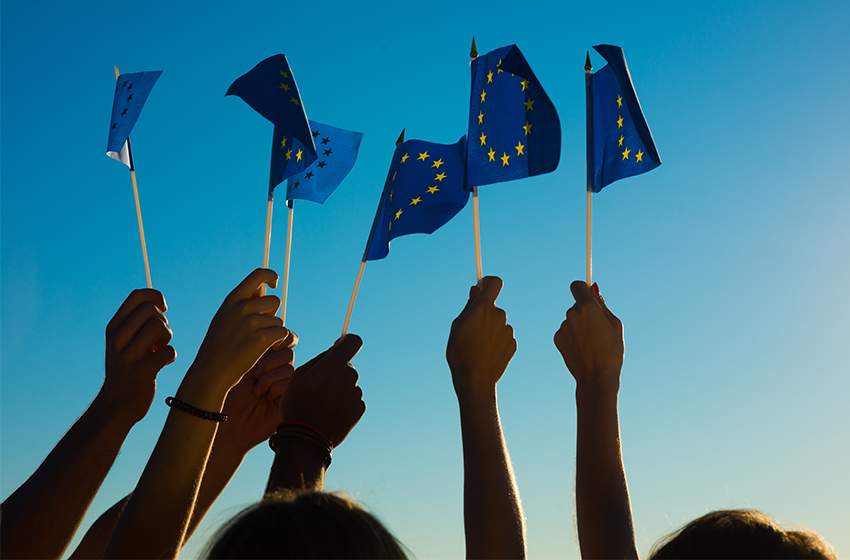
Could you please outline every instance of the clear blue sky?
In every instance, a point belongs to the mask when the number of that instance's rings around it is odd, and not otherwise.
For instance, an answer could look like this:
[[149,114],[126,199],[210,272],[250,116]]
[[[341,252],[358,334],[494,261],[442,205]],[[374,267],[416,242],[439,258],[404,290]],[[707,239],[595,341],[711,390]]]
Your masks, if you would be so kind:
[[[484,271],[506,280],[500,302],[516,332],[519,349],[499,388],[502,419],[528,521],[529,556],[578,558],[572,509],[575,427],[574,384],[551,340],[571,302],[567,285],[584,274],[584,52],[599,42],[622,46],[664,164],[650,173],[613,184],[594,198],[594,276],[610,306],[625,322],[627,348],[620,403],[624,450],[640,551],[686,520],[718,507],[752,507],[821,532],[844,555],[850,554],[849,406],[850,268],[849,43],[847,2],[611,3],[384,3],[188,3],[153,0],[144,4],[2,3],[2,270],[2,344],[0,489],[3,499],[27,478],[93,397],[101,385],[105,325],[127,294],[145,283],[129,172],[104,155],[116,64],[124,72],[163,70],[132,135],[154,287],[166,294],[178,361],[161,372],[155,405],[130,436],[82,527],[134,486],[165,419],[164,397],[173,395],[222,299],[241,278],[261,264],[272,126],[237,98],[223,97],[230,83],[264,57],[287,54],[311,119],[365,133],[359,159],[348,178],[326,204],[296,203],[288,323],[301,337],[295,360],[301,364],[337,339],[396,138],[404,126],[408,137],[450,144],[466,131],[469,92],[468,44],[475,34],[480,53],[517,43],[559,111],[563,133],[561,165],[550,175],[480,188]],[[435,234],[398,238],[387,259],[367,265],[350,328],[366,342],[356,361],[369,410],[334,458],[326,487],[349,491],[379,515],[419,558],[462,557],[462,467],[458,412],[444,353],[449,328],[475,279],[471,206]],[[193,558],[211,530],[262,492],[272,452],[262,445],[252,453],[185,552]],[[272,236],[271,267],[282,272],[287,214],[279,196]]]

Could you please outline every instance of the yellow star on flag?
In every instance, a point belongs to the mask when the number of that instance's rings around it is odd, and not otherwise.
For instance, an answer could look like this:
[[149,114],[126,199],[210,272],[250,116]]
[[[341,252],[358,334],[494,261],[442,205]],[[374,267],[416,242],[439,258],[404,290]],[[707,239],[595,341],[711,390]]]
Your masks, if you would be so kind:
[[430,194],[433,194],[440,190],[436,187],[438,186],[432,186],[427,189]]
[[282,150],[285,146],[287,139],[288,138],[284,137],[283,138],[281,142],[281,148]]
[[523,127],[525,131],[525,134],[526,136],[530,134],[531,127],[534,126],[526,122],[526,125]]
[[623,120],[622,116],[619,116],[619,119],[617,120],[618,126],[618,128],[622,128],[623,126]]
[[483,112],[480,112],[478,116],[478,123],[479,125],[483,124]]
[[292,151],[290,148],[286,153],[286,159],[288,162],[291,158]]
[[507,155],[506,152],[503,152],[503,156],[501,158],[503,165],[503,166],[507,166],[509,165],[508,161],[510,156]]
[[526,108],[526,112],[533,111],[533,105],[534,101],[530,99],[528,99],[524,104]]
[[437,160],[433,161],[432,166],[433,167],[435,167],[439,169],[440,165],[443,165],[442,159]]
[[398,211],[395,216],[395,220],[397,220],[403,212],[402,210],[398,210]]
[[617,101],[618,107],[619,108],[623,107],[622,106],[622,100],[621,96],[618,95]]
[[288,79],[290,77],[288,73],[282,70],[279,71],[279,72],[283,77]]
[[492,83],[492,79],[493,75],[492,71],[490,70],[487,75],[487,83]]
[[284,91],[290,91],[290,89],[291,89],[289,85],[282,83],[281,82],[279,89],[284,89]]
[[630,151],[628,148],[626,148],[622,155],[623,155],[623,160],[627,160],[628,159],[628,155]]
[[622,147],[624,139],[624,137],[622,134],[619,140],[618,147]]
[[484,144],[485,146],[486,136],[482,131],[482,133],[479,139],[480,139],[482,147]]
[[418,197],[413,199],[412,200],[410,204],[411,205],[417,205],[420,201],[421,203],[421,197]]
[[425,161],[429,156],[429,155],[426,150],[426,152],[422,153],[420,153],[418,158],[416,159],[419,160]]
[[515,148],[517,151],[517,155],[524,155],[523,150],[525,146],[521,144],[521,140]]
[[441,173],[436,175],[435,180],[437,180],[441,182],[445,177],[446,179],[446,175],[445,173]]
[[409,157],[408,153],[401,157],[400,163],[404,163]]
[[291,102],[295,104],[297,106],[301,105],[300,104],[298,100],[292,96],[291,95],[290,102]]
[[296,161],[301,161],[303,152],[300,148],[296,154]]
[[485,101],[486,93],[487,92],[482,90],[481,96],[481,103],[484,103]]
[[528,80],[524,80],[521,82],[522,88],[521,92],[522,91],[525,91],[527,88],[529,84]]
[[642,157],[644,154],[639,149],[639,151],[636,155],[636,161],[638,162],[642,162]]
[[495,160],[495,151],[491,148],[487,155],[489,156],[489,162],[494,162]]

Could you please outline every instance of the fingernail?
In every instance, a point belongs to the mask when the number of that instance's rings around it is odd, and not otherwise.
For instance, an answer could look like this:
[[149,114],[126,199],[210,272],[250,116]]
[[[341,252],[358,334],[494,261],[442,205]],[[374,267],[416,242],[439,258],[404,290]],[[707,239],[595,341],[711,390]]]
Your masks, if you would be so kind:
[[471,299],[475,297],[475,292],[477,287],[478,286],[474,285],[470,287],[469,294],[469,299]]
[[601,295],[600,292],[598,285],[595,281],[592,285],[592,288],[597,295]]

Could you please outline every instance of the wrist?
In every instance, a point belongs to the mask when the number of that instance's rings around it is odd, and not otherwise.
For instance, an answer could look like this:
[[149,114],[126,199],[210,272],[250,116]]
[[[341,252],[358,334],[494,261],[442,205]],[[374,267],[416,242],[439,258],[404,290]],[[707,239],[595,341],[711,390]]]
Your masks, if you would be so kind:
[[117,434],[123,433],[125,437],[136,423],[145,416],[131,413],[129,408],[125,406],[121,406],[112,399],[107,398],[102,388],[80,419],[91,420],[92,424],[100,429],[107,429],[113,431]]
[[223,408],[226,397],[232,386],[221,384],[214,374],[207,369],[198,368],[193,364],[186,373],[175,395],[176,398],[196,408],[213,412],[221,412]]

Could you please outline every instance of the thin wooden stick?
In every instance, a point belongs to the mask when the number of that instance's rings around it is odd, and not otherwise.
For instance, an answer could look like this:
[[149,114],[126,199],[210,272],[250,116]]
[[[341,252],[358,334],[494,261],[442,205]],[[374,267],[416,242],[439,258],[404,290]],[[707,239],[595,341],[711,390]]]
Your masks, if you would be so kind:
[[[269,260],[270,242],[272,222],[273,202],[273,194],[270,192],[267,205],[267,219],[265,233],[265,242],[263,260],[263,268],[269,268]],[[260,295],[264,296],[266,292],[266,286],[264,283],[260,288]]]
[[587,248],[586,277],[587,285],[591,287],[592,281],[592,253],[591,249],[592,245],[592,192],[587,190]]
[[[130,145],[129,135],[126,141],[128,149],[128,153],[130,162],[130,169],[139,228],[147,283],[148,288],[152,288],[152,284],[148,258],[142,218],[136,178],[132,153]],[[120,75],[118,67],[116,65],[114,68],[116,80],[117,81]]]
[[288,225],[286,245],[285,265],[284,272],[282,293],[281,314],[281,318],[285,326],[288,291],[288,284],[290,264],[291,245],[293,228],[294,200],[288,200],[287,205],[289,209],[288,214]]
[[474,232],[475,255],[476,261],[476,265],[477,283],[479,287],[482,285],[483,272],[481,252],[479,219],[478,187],[473,187],[473,210]]
[[345,336],[347,333],[349,324],[359,287],[366,264],[365,258],[361,262],[350,301],[345,320],[341,336]]

